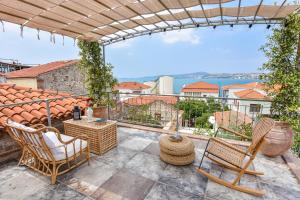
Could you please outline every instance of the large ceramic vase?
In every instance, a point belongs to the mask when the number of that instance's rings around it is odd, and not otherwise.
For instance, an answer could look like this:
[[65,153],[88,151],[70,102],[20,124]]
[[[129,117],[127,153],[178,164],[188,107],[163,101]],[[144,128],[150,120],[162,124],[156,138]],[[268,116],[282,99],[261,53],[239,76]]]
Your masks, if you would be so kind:
[[261,151],[264,155],[268,156],[273,157],[279,156],[283,154],[292,147],[293,141],[293,134],[294,134],[293,130],[288,123],[279,121],[275,121],[275,125],[272,129],[265,137],[264,143],[262,144]]
[[108,115],[108,110],[106,106],[99,106],[101,107],[97,107],[93,108],[93,117],[98,118],[103,118],[107,119]]

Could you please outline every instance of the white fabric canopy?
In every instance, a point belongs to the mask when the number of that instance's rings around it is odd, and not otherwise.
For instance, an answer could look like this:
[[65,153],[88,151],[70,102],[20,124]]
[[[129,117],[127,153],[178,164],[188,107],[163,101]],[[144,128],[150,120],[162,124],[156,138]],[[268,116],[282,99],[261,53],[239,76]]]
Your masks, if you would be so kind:
[[289,14],[300,8],[300,5],[285,5],[287,1],[283,0],[281,4],[275,5],[265,5],[263,0],[258,1],[258,5],[249,5],[248,0],[142,0],[0,0],[0,18],[1,20],[25,26],[75,38],[90,40],[97,40],[105,44],[140,35],[183,28],[229,24],[233,24],[278,23]]

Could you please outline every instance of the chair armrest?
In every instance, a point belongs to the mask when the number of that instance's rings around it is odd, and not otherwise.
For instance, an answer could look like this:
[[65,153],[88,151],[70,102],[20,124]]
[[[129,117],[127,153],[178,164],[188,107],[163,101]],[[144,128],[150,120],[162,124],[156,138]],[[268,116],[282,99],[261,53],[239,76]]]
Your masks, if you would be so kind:
[[213,141],[221,144],[229,148],[231,148],[231,149],[236,151],[242,154],[250,156],[248,153],[228,143],[220,139],[216,138],[210,138],[210,140],[214,140]]
[[36,124],[29,127],[33,128],[38,129],[46,127],[44,124]]
[[75,137],[70,140],[66,141],[62,141],[62,140],[59,136],[58,138],[61,143],[65,145],[67,145],[73,142],[78,139],[85,140],[89,143],[89,137],[83,134],[84,135],[80,135]]
[[232,133],[237,136],[239,136],[245,139],[251,140],[252,138],[249,137],[245,135],[231,129],[221,126],[220,125],[219,129],[222,129],[228,132]]

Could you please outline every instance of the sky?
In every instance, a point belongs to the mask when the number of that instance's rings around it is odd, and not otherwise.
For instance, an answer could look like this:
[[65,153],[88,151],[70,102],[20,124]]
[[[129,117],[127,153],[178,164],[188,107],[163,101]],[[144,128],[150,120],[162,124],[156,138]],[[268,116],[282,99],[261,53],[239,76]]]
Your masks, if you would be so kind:
[[[110,63],[114,66],[113,70],[116,77],[121,78],[133,78],[145,76],[199,72],[219,73],[222,72],[258,72],[258,68],[267,60],[259,49],[266,41],[267,36],[271,34],[271,30],[267,30],[265,25],[255,25],[250,29],[246,26],[235,26],[232,28],[228,26],[217,27],[215,30],[212,28],[198,28],[182,30],[144,36],[131,39],[110,45],[106,47],[106,61]],[[0,58],[12,59],[16,59],[25,64],[41,64],[53,61],[79,58],[78,54],[79,50],[71,38],[65,37],[63,45],[62,36],[55,36],[55,44],[50,42],[50,33],[40,31],[40,40],[37,39],[37,31],[29,28],[24,28],[23,37],[20,36],[20,30],[19,26],[5,22],[4,27],[6,32],[2,32],[0,23]]]

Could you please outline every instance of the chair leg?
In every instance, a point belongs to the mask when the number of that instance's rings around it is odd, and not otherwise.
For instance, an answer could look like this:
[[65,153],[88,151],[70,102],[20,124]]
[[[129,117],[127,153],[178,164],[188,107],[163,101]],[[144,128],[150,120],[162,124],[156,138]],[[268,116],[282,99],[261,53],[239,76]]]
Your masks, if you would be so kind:
[[25,155],[25,149],[23,147],[22,154],[18,163],[18,167],[19,166],[21,165]]
[[262,196],[266,193],[265,192],[264,190],[258,190],[250,188],[244,186],[240,186],[226,181],[212,175],[201,169],[197,169],[198,173],[199,173],[205,176],[212,181],[216,182],[217,183],[232,189],[242,192],[257,196]]
[[52,185],[56,183],[57,173],[58,168],[57,170],[55,163],[53,166],[51,178],[51,183]]

